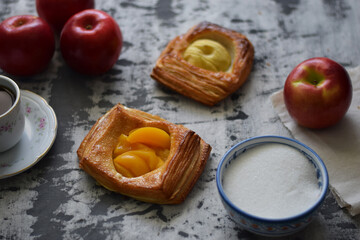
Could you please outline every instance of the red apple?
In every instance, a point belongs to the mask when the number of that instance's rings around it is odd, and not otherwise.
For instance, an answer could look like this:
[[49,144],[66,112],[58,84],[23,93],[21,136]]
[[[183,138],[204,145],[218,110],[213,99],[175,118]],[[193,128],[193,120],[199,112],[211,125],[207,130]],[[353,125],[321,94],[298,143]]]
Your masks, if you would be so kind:
[[295,67],[289,75],[286,80],[284,88],[284,99],[286,107],[291,117],[300,125],[305,127],[318,129],[328,127],[333,125],[340,121],[346,113],[350,105],[352,98],[352,85],[351,80],[346,70],[338,63],[330,59],[322,57],[317,57],[306,60]]
[[81,73],[92,75],[102,74],[111,69],[117,60],[120,54],[122,46],[122,35],[119,27],[113,18],[103,11],[93,9],[89,9],[76,14],[69,19],[62,30],[60,38],[60,47],[63,58],[71,68]]
[[47,21],[56,33],[60,34],[63,27],[68,19],[75,14],[83,10],[88,9],[94,8],[95,5],[94,0],[36,0],[36,8],[38,13],[40,17]]
[[37,16],[25,15],[21,15],[19,16],[14,16],[7,19],[0,23],[0,68],[9,73],[15,75],[23,75],[23,76],[36,74],[44,70],[50,61],[55,51],[55,41],[53,32],[48,24],[43,20]]

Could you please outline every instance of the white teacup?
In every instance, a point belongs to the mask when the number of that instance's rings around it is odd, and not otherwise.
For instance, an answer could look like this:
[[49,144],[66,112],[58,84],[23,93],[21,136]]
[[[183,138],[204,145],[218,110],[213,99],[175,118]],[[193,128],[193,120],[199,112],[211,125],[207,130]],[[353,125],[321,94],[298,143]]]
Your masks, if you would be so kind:
[[[25,121],[24,113],[23,109],[21,105],[21,93],[19,88],[17,84],[11,79],[7,77],[0,75],[0,92],[1,96],[0,103],[0,152],[3,152],[15,146],[20,140],[24,131]],[[9,98],[12,101],[9,106]]]

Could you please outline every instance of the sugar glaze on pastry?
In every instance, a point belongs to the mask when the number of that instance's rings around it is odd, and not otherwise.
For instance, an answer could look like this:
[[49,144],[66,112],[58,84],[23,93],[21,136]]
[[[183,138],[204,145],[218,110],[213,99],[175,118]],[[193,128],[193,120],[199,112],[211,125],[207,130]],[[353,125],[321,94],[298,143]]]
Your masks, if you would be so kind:
[[[134,109],[127,108],[120,104],[117,104],[96,122],[82,142],[77,152],[79,160],[80,167],[94,178],[102,185],[108,189],[134,198],[142,201],[163,204],[177,204],[183,202],[203,171],[211,150],[211,146],[203,141],[196,133],[181,125],[177,125],[157,116]],[[168,134],[170,141],[168,152],[163,148],[159,148],[149,145],[154,149],[159,151],[157,156],[163,161],[148,172],[139,173],[139,176],[132,176],[120,173],[115,167],[114,154],[119,144],[119,139],[123,135],[128,139],[132,132],[148,127],[162,130]],[[137,142],[146,145],[141,141],[142,136],[133,136],[131,141]],[[163,138],[164,141],[162,146],[166,146],[166,142]],[[161,139],[166,135],[158,137]]]
[[[151,74],[152,78],[177,92],[204,104],[212,106],[222,100],[235,91],[245,82],[249,75],[252,67],[254,56],[254,48],[251,42],[242,34],[209,22],[203,22],[191,28],[188,32],[183,35],[178,36],[171,40],[159,57]],[[214,55],[209,57],[205,52],[210,49]],[[230,66],[226,65],[230,62]]]

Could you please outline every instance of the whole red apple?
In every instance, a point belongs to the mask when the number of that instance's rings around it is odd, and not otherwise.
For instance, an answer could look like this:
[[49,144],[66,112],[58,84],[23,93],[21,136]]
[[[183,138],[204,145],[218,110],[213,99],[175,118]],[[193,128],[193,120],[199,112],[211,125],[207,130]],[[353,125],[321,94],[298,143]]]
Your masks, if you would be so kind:
[[50,61],[55,51],[55,41],[53,32],[48,24],[43,20],[37,16],[25,15],[21,15],[19,16],[14,16],[7,19],[0,23],[0,68],[9,73],[15,75],[21,75],[23,76],[36,74],[44,70]]
[[122,46],[122,35],[119,27],[113,18],[103,11],[91,9],[80,12],[71,17],[65,25],[61,33],[60,40],[60,45],[62,56],[71,68],[81,73],[92,75],[102,74],[111,69],[117,60],[120,54]]
[[328,127],[333,125],[340,121],[346,113],[351,103],[352,97],[352,85],[351,80],[346,70],[338,63],[328,58],[318,57],[306,60],[295,67],[287,78],[284,87],[284,99],[286,107],[291,117],[300,125],[305,127],[318,129]]
[[47,21],[56,33],[60,34],[63,27],[68,19],[75,14],[83,10],[88,9],[92,9],[95,5],[94,0],[36,0],[36,8],[38,13],[40,17]]

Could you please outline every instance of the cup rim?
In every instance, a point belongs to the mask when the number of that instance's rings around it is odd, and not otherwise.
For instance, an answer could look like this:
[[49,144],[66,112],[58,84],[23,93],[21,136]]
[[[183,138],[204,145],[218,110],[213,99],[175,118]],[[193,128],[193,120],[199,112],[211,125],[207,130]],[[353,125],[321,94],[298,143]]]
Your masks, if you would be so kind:
[[[236,144],[227,151],[222,158],[219,163],[216,173],[216,182],[218,190],[220,196],[231,208],[250,219],[260,222],[268,223],[273,224],[279,224],[287,222],[292,222],[303,218],[309,215],[319,207],[322,203],[328,192],[329,180],[328,172],[324,163],[317,153],[309,147],[301,142],[297,140],[286,137],[273,135],[268,135],[264,136],[259,136],[250,138],[242,141]],[[267,218],[255,215],[247,212],[241,209],[232,202],[226,195],[222,185],[221,179],[220,179],[223,166],[228,159],[235,151],[241,145],[250,141],[254,141],[268,138],[273,140],[264,143],[283,143],[278,140],[290,141],[301,146],[311,153],[316,157],[318,165],[322,173],[323,177],[322,188],[319,196],[317,200],[308,208],[304,211],[292,216],[280,218]],[[295,148],[297,147],[291,146]]]
[[15,92],[16,96],[15,100],[13,104],[7,111],[0,115],[0,119],[4,118],[6,116],[15,109],[18,104],[19,104],[20,100],[20,89],[16,82],[10,78],[6,76],[2,75],[0,75],[0,79],[3,79],[7,81],[15,88]]

